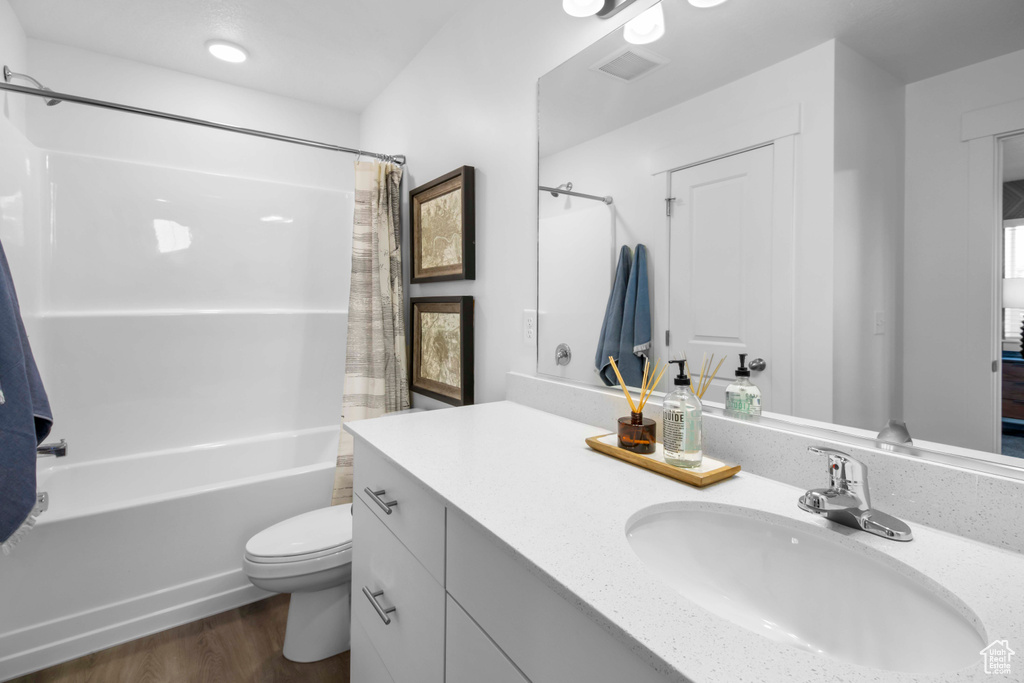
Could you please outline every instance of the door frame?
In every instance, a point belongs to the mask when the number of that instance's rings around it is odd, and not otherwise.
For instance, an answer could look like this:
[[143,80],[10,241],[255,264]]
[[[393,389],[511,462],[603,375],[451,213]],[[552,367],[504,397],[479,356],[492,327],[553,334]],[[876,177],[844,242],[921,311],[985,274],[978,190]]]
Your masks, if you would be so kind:
[[[772,321],[770,359],[773,364],[772,413],[793,414],[795,380],[795,264],[796,198],[795,183],[796,137],[801,131],[801,111],[798,103],[757,116],[752,116],[728,128],[712,131],[652,153],[650,169],[651,175],[665,174],[665,198],[671,197],[671,176],[673,172],[767,146],[773,145],[773,188],[771,314]],[[665,215],[664,244],[671,244],[671,217]]]
[[982,413],[981,417],[989,424],[989,442],[975,447],[1001,454],[1002,350],[1002,190],[1002,139],[1024,133],[1024,98],[965,113],[962,117],[961,140],[969,146],[968,191],[969,195],[968,286],[968,300],[977,304],[968,306],[967,317],[968,342],[962,387],[968,403],[974,402]]

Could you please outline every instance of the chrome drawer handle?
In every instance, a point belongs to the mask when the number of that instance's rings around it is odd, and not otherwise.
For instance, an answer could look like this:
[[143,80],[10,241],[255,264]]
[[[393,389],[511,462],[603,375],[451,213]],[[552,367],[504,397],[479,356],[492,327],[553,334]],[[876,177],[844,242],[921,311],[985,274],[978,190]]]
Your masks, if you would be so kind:
[[385,625],[390,625],[391,619],[386,615],[396,612],[396,607],[384,608],[378,603],[377,598],[383,595],[384,591],[371,592],[368,587],[363,586],[362,592],[367,598]]
[[388,515],[392,514],[392,508],[398,505],[398,501],[385,501],[380,497],[385,493],[384,489],[373,491],[368,487],[363,490],[379,508],[380,507],[384,513]]

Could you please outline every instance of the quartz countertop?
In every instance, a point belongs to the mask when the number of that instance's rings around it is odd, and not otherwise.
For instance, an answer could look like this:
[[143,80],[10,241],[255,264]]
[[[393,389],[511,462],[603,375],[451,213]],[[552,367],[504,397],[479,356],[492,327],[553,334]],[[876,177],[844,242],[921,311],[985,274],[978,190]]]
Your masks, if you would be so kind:
[[[960,682],[992,680],[983,671],[980,655],[976,666],[937,676],[892,672],[850,664],[775,642],[703,609],[660,581],[632,551],[624,532],[631,515],[648,506],[675,501],[736,505],[819,527],[845,537],[848,547],[873,549],[911,567],[952,593],[979,618],[985,642],[1006,639],[1019,653],[1024,645],[1024,556],[913,523],[914,541],[903,544],[841,526],[799,510],[795,502],[803,490],[746,472],[699,490],[590,450],[583,439],[613,430],[584,424],[507,401],[348,423],[344,429],[367,442],[442,498],[448,506],[473,519],[545,583],[671,680],[711,683],[826,681]],[[1024,654],[1012,666],[1024,670]],[[821,486],[828,485],[824,466]]]

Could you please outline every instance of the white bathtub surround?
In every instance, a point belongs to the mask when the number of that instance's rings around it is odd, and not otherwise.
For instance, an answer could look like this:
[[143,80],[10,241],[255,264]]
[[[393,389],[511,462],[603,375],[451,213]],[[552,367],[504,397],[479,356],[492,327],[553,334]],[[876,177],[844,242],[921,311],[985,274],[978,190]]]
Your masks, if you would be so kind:
[[57,462],[53,456],[40,460],[39,487],[50,492],[50,508],[13,554],[0,563],[0,681],[260,599],[268,594],[252,585],[242,571],[241,559],[246,541],[256,532],[280,520],[325,505],[330,495],[338,430],[330,427],[93,461],[77,460],[73,454]]
[[[356,204],[353,228],[348,328],[342,418],[346,422],[381,416],[386,413],[408,409],[411,405],[408,384],[401,259],[400,218],[402,165],[365,160],[356,164],[355,200]],[[349,435],[343,431],[338,448],[338,464],[333,495],[333,504],[352,502],[352,443]]]
[[[824,457],[807,452],[807,446],[826,444],[844,451],[868,466],[873,506],[908,522],[921,524],[1020,553],[1024,551],[1024,480],[934,462],[887,450],[867,439],[847,438],[838,432],[789,426],[779,421],[758,423],[734,419],[704,411],[703,434],[705,450],[720,460],[741,465],[742,470],[807,490],[827,485],[827,472]],[[507,374],[509,400],[589,424],[607,426],[610,432],[618,417],[629,413],[622,393],[518,373]],[[660,395],[651,397],[649,416],[659,421],[658,433],[660,438]]]
[[[1013,638],[1024,632],[1024,588],[1017,579],[1024,571],[1024,557],[913,522],[914,542],[899,543],[836,525],[800,511],[795,504],[803,489],[744,472],[708,489],[694,489],[591,451],[582,442],[600,429],[506,401],[346,425],[357,436],[357,448],[366,448],[420,482],[447,506],[449,527],[458,522],[495,547],[505,562],[517,564],[597,625],[597,633],[613,637],[645,665],[652,680],[736,683],[775,681],[884,681],[945,683],[988,680],[980,661],[957,671],[938,674],[898,673],[844,662],[773,641],[699,607],[662,582],[630,548],[626,527],[638,512],[654,505],[699,507],[738,506],[753,518],[788,526],[920,580],[924,590],[944,600],[970,623],[980,641]],[[544,651],[551,657],[543,664],[577,670],[560,652],[575,639],[558,632],[549,643],[515,638],[527,624],[505,618],[505,625],[480,624],[513,661],[522,665],[530,652]],[[543,679],[524,665],[521,673],[533,680]],[[828,608],[828,593],[821,594],[822,609]],[[531,624],[534,636],[546,625]],[[522,613],[512,605],[507,614]]]

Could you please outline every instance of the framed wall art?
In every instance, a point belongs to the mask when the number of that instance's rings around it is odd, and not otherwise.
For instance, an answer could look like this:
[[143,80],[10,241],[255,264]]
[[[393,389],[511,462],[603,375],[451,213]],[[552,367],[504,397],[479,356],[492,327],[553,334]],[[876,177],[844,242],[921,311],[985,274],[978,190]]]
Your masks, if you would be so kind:
[[451,280],[475,280],[475,226],[474,167],[464,166],[459,169],[410,190],[411,236],[411,283],[424,283]]
[[473,296],[451,296],[411,298],[412,341],[411,390],[456,406],[474,404],[473,370],[474,366],[473,343]]

